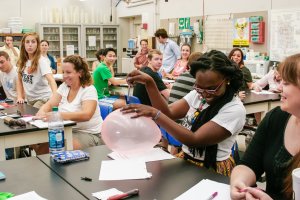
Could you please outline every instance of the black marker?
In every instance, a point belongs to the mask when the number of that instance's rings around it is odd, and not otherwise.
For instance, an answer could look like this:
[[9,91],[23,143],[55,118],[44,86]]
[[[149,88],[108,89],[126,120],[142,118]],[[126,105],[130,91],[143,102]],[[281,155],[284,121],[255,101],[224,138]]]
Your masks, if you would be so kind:
[[92,181],[92,178],[86,177],[81,177],[81,180],[90,181]]

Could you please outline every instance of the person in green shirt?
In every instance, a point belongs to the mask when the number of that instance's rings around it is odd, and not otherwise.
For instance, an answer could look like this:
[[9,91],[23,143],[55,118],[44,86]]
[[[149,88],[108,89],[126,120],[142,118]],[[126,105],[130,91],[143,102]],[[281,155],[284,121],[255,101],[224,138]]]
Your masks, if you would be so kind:
[[[114,85],[126,84],[126,80],[125,79],[123,80],[115,79],[112,74],[110,70],[114,64],[116,60],[116,50],[112,48],[106,48],[104,51],[104,61],[98,65],[98,66],[93,73],[94,85],[97,91],[98,97],[98,99],[101,99],[105,97],[109,97],[110,96],[108,88],[109,84]],[[114,104],[114,108],[116,108],[120,106],[125,105],[125,100],[121,99],[116,99],[116,101]]]

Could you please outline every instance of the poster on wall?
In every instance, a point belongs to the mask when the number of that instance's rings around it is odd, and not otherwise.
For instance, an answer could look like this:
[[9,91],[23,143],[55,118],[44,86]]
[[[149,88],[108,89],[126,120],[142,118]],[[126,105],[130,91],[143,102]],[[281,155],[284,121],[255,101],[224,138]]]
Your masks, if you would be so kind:
[[233,20],[234,29],[233,30],[233,46],[236,47],[249,47],[249,18],[238,18]]

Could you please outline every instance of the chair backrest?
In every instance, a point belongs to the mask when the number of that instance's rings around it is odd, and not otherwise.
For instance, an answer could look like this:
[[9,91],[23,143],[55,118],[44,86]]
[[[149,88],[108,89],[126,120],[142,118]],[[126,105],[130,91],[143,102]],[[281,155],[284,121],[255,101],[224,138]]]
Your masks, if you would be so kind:
[[160,129],[163,137],[168,140],[169,144],[174,146],[177,147],[181,147],[182,145],[182,143],[177,140],[171,136],[171,135],[166,132],[166,130],[164,130],[161,126]]
[[113,110],[112,104],[100,103],[99,102],[100,111],[102,119],[104,120],[110,112],[114,111]]
[[128,104],[141,104],[141,102],[138,97],[130,95],[129,98],[126,94],[125,97],[127,105]]

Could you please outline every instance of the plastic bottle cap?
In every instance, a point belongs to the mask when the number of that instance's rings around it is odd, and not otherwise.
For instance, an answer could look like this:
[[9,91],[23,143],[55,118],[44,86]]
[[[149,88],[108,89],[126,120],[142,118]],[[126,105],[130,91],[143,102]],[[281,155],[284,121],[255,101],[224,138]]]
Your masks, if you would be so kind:
[[54,107],[53,106],[52,111],[58,111],[58,107]]

